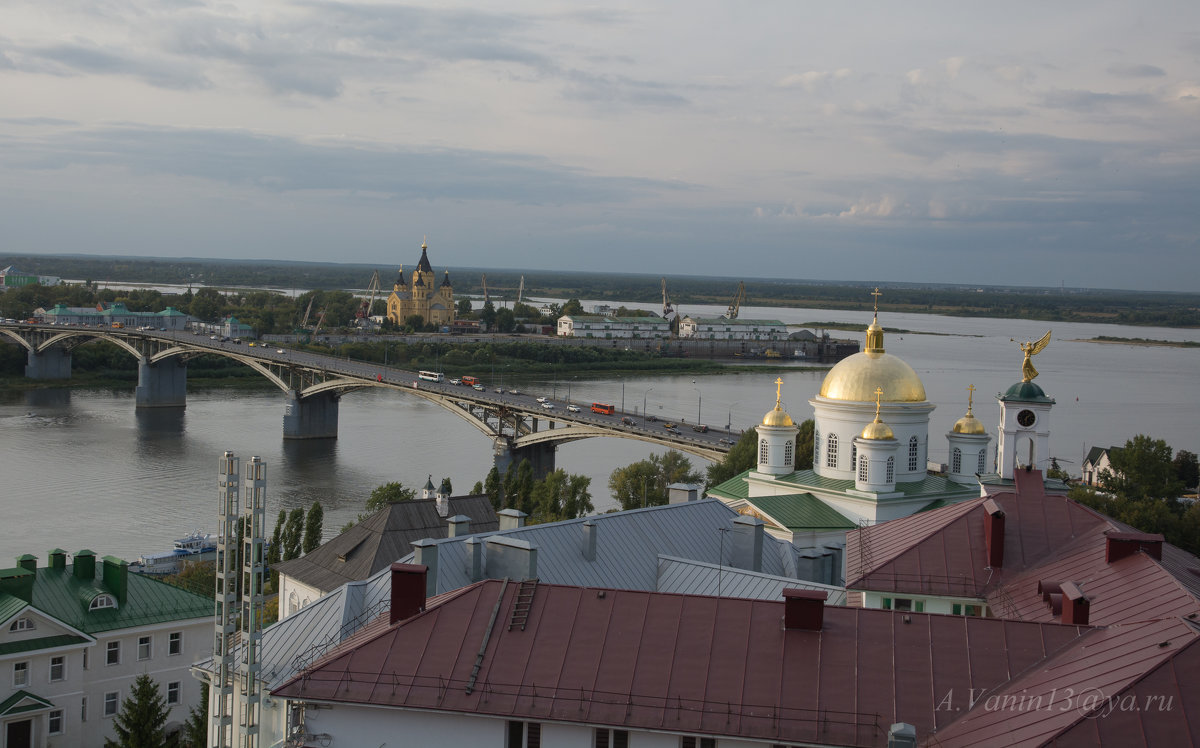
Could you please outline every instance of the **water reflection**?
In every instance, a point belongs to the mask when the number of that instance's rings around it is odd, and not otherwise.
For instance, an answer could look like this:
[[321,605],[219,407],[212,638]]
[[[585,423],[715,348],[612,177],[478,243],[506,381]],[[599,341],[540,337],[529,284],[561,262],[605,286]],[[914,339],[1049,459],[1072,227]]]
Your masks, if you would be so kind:
[[33,408],[62,408],[69,407],[71,403],[71,389],[65,388],[47,388],[23,391],[25,404]]

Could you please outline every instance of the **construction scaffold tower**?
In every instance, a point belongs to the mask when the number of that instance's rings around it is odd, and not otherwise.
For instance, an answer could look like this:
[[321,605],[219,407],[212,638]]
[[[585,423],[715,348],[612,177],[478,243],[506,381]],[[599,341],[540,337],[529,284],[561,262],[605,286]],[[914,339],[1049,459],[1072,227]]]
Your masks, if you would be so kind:
[[[220,460],[218,473],[220,524],[217,551],[215,593],[214,679],[210,701],[210,746],[216,748],[258,748],[262,694],[260,681],[263,592],[265,573],[265,465],[257,455],[246,462],[242,480],[246,499],[244,510],[240,509],[239,458],[227,450]],[[234,732],[235,700],[238,707],[238,730]],[[240,600],[238,595],[239,575],[242,581]]]

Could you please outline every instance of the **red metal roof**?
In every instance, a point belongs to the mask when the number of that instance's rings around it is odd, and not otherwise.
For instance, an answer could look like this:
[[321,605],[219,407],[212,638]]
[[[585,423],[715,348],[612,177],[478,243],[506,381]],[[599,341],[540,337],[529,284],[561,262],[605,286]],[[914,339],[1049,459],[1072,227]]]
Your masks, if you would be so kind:
[[996,689],[1055,654],[1096,634],[1086,627],[834,607],[827,607],[821,631],[783,629],[784,602],[546,585],[536,587],[526,626],[511,626],[519,585],[488,579],[431,603],[424,612],[400,623],[361,634],[273,693],[298,699],[489,714],[515,719],[556,721],[752,738],[793,743],[810,742],[860,746],[881,744],[892,722],[910,722],[925,736],[962,715],[943,706],[947,694]]
[[1109,563],[1106,554],[1108,536],[1127,537],[1129,528],[1065,497],[1045,494],[1039,472],[1017,472],[1016,492],[989,496],[1005,513],[1004,555],[1002,568],[989,568],[986,547],[983,498],[852,532],[847,536],[848,588],[884,592],[985,598],[997,616],[1047,622],[1057,620],[1038,590],[1038,582],[1076,583],[1090,602],[1090,625],[1102,625],[1146,619],[1200,614],[1200,559],[1164,542],[1161,562],[1142,551]]

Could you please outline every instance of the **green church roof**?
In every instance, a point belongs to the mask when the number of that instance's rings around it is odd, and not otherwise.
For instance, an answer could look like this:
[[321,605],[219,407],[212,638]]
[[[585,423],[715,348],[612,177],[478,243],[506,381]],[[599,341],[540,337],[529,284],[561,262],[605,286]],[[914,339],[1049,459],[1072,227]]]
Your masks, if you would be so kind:
[[751,497],[746,501],[791,531],[822,530],[846,530],[855,529],[857,525],[839,512],[809,493]]
[[1039,385],[1031,381],[1016,383],[1010,387],[1001,395],[1000,399],[1004,401],[1032,402],[1047,403],[1054,403],[1053,399],[1048,397]]

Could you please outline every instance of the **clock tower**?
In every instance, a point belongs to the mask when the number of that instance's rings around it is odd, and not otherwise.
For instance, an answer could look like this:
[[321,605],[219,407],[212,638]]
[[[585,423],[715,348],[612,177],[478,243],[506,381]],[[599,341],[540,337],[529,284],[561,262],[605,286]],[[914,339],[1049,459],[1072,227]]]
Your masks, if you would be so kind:
[[1015,384],[999,396],[1000,412],[1000,428],[997,453],[997,471],[1001,478],[1012,480],[1015,468],[1029,466],[1044,471],[1049,468],[1049,413],[1055,401],[1044,393],[1041,387],[1030,381]]

